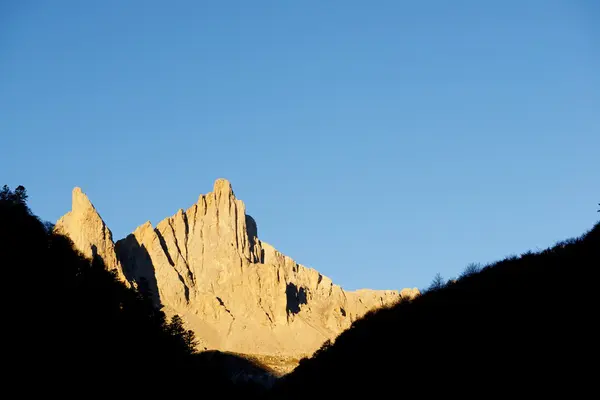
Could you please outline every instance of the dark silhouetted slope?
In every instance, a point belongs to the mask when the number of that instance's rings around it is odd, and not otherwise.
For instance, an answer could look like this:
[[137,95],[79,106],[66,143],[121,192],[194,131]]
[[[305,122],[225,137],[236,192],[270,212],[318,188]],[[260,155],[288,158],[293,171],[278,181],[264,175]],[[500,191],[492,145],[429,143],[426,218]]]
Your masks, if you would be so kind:
[[55,232],[52,225],[43,222],[28,209],[25,188],[19,187],[14,192],[5,186],[0,193],[0,266],[3,288],[2,366],[6,391],[17,393],[21,397],[55,396],[88,398],[108,394],[116,397],[196,393],[218,393],[222,396],[255,393],[253,385],[234,385],[227,374],[208,360],[195,354],[193,333],[184,329],[181,319],[176,316],[167,321],[164,313],[155,307],[142,286],[140,290],[130,289],[117,279],[115,272],[107,270],[101,257],[96,255],[90,260],[74,249],[70,239]]
[[472,268],[458,280],[438,285],[412,301],[404,301],[394,307],[370,313],[342,333],[331,346],[325,346],[310,359],[302,360],[296,370],[278,381],[272,394],[274,398],[354,398],[358,396],[381,396],[397,398],[419,395],[427,397],[488,398],[499,396],[565,396],[576,398],[588,390],[597,391],[594,370],[596,345],[598,338],[597,271],[600,267],[600,224],[596,224],[591,231],[579,238],[566,241],[546,250],[505,259],[476,272]]

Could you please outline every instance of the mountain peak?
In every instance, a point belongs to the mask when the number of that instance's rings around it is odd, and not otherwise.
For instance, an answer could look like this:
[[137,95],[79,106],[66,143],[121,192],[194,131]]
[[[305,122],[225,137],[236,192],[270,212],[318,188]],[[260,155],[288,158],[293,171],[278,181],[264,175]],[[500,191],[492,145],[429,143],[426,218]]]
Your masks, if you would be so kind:
[[99,255],[109,270],[116,270],[118,277],[126,283],[121,266],[116,257],[112,233],[106,225],[98,212],[87,196],[80,187],[75,187],[72,191],[72,203],[71,210],[59,219],[54,227],[56,231],[70,237],[76,248],[80,251],[87,257],[92,258]]
[[219,178],[215,180],[213,188],[213,192],[216,194],[227,194],[225,195],[233,194],[233,191],[231,183],[226,179],[224,178]]
[[213,191],[200,196],[198,202],[186,210],[180,210],[154,225],[147,221],[130,235],[114,244],[110,232],[89,200],[80,188],[73,189],[73,210],[57,222],[72,239],[78,249],[88,256],[94,248],[106,261],[107,266],[122,271],[132,286],[146,281],[157,303],[163,306],[167,315],[180,314],[188,327],[195,331],[203,348],[254,354],[301,356],[309,355],[328,339],[332,339],[371,309],[393,303],[403,297],[411,297],[418,293],[408,290],[402,292],[369,290],[347,292],[317,271],[297,263],[257,237],[256,222],[246,213],[245,204],[234,196],[231,183],[227,179],[219,178],[214,181]]
[[72,210],[73,212],[89,210],[95,210],[95,208],[87,196],[80,187],[75,187],[72,192]]

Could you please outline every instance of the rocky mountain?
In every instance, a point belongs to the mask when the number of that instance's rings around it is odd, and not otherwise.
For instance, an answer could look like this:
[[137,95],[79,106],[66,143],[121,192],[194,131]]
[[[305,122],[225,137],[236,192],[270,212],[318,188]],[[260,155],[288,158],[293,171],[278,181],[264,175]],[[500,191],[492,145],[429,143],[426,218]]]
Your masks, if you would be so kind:
[[108,269],[116,271],[119,278],[128,284],[130,283],[124,276],[122,267],[116,256],[115,247],[110,229],[106,225],[90,201],[80,188],[76,187],[72,193],[72,210],[59,219],[55,226],[55,230],[70,237],[77,249],[83,253],[86,257],[91,258],[96,255],[101,256]]
[[103,258],[108,268],[116,270],[119,277],[131,285],[147,285],[157,303],[163,306],[167,314],[179,314],[198,337],[201,348],[242,353],[301,357],[313,353],[325,340],[334,338],[369,310],[394,303],[402,297],[412,297],[418,294],[418,289],[404,289],[400,292],[371,290],[345,291],[314,269],[301,265],[258,238],[256,222],[246,212],[244,203],[236,198],[229,181],[218,178],[211,193],[199,196],[198,201],[186,210],[181,209],[155,226],[148,222],[140,226],[131,234],[115,243],[110,231],[86,195],[78,187],[73,190],[71,211],[57,221],[56,228],[71,238],[78,249],[88,256],[96,254]]

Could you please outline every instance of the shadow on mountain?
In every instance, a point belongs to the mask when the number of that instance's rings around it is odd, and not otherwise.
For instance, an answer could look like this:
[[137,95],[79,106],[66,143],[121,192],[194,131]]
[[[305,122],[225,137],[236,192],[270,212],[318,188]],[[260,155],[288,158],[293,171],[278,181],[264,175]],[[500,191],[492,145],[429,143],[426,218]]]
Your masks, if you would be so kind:
[[[247,234],[249,239],[249,244],[250,252],[254,254],[255,245],[258,238],[258,231],[257,224],[254,218],[247,214],[246,213],[245,218]],[[260,254],[258,255],[259,259],[257,261],[260,263],[264,263],[265,259],[265,254],[264,249],[260,249]]]
[[135,235],[130,234],[125,238],[118,241],[115,245],[116,255],[123,268],[123,272],[128,281],[137,283],[141,291],[151,298],[154,305],[158,308],[162,306],[159,293],[154,266],[148,251],[143,244],[139,243]]
[[288,283],[286,287],[286,306],[287,314],[296,314],[300,312],[301,305],[306,304],[307,300],[306,291],[304,287],[299,287],[293,283]]
[[598,283],[595,277],[600,266],[600,224],[596,223],[592,230],[579,238],[565,241],[538,253],[527,252],[517,257],[510,257],[481,269],[470,266],[460,278],[446,282],[437,279],[424,294],[412,300],[405,300],[392,307],[369,313],[337,338],[333,345],[326,345],[309,359],[303,359],[294,371],[277,382],[271,394],[273,398],[306,399],[318,394],[321,398],[354,398],[358,392],[371,396],[411,396],[473,398],[566,396],[570,398],[582,398],[587,391],[594,393],[596,378],[592,373],[595,357],[591,351],[597,344]]

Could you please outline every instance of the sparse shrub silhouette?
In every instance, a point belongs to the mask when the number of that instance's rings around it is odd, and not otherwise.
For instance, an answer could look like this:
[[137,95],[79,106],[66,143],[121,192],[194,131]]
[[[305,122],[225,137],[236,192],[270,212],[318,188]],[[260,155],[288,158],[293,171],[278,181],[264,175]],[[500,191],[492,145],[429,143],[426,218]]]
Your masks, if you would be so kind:
[[461,272],[460,278],[464,278],[473,275],[477,273],[481,270],[481,265],[477,263],[471,263],[466,266],[466,267],[462,273]]

